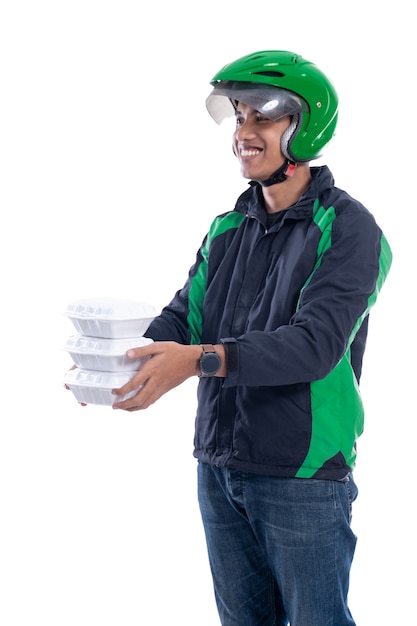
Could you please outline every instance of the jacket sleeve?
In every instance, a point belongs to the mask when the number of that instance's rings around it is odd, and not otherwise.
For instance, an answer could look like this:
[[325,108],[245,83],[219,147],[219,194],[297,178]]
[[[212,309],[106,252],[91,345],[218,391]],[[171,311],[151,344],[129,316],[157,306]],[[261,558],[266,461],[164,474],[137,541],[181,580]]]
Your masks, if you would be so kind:
[[[360,329],[366,328],[368,314],[375,301],[389,270],[392,258],[389,244],[370,213],[345,212],[333,222],[330,247],[326,250],[300,294],[298,306],[288,324],[281,326],[270,332],[252,331],[236,338],[223,338],[227,354],[231,353],[234,366],[228,373],[224,383],[226,387],[239,385],[252,386],[286,385],[311,382],[326,377],[343,357]],[[361,337],[363,343],[363,331]]]
[[206,237],[197,253],[195,262],[189,271],[188,277],[183,287],[177,291],[175,295],[169,304],[163,308],[160,315],[152,322],[145,333],[146,337],[153,339],[155,341],[174,341],[183,344],[190,344],[192,340],[189,321],[190,312],[189,301],[190,290],[193,279],[203,264],[203,257],[202,252],[206,239]]

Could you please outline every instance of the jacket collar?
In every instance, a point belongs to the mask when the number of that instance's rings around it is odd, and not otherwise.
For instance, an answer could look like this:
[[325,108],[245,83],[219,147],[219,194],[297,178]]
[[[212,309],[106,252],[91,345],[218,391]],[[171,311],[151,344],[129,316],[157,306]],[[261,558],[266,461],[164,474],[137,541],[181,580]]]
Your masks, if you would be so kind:
[[[334,180],[328,166],[316,166],[310,168],[312,179],[310,184],[305,193],[301,196],[297,202],[286,209],[287,216],[291,215],[292,218],[298,219],[311,214],[314,200],[322,194],[324,190],[334,186]],[[265,208],[261,184],[251,181],[249,188],[245,190],[237,200],[235,207],[235,211],[257,219],[263,223],[265,220]]]

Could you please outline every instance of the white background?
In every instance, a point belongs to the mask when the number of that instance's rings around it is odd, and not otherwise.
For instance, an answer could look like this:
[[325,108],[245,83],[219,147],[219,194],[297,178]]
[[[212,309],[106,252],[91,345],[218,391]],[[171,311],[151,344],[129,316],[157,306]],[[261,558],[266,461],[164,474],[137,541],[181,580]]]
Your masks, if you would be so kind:
[[373,312],[362,384],[367,415],[365,432],[360,441],[356,478],[361,492],[354,508],[353,527],[359,539],[351,580],[351,607],[358,625],[411,624],[415,617],[413,567],[416,556],[414,511],[415,391],[415,214],[414,174],[415,124],[415,44],[410,2],[308,2],[174,2],[13,0],[0,6],[1,291],[0,536],[0,623],[4,626],[119,626],[177,624],[218,625],[196,495],[196,464],[192,452],[195,381],[186,382],[144,413],[127,414],[96,406],[81,408],[61,383],[71,360],[61,348],[74,328],[62,314],[68,303],[80,298],[106,295],[150,302],[159,310],[182,284],[212,217],[230,208],[244,187],[230,145],[230,128],[217,127],[204,109],[211,77],[226,63],[255,50],[290,49],[317,63],[335,82],[341,100],[338,133],[322,159],[332,170],[338,185],[360,199],[375,215],[393,248],[394,266]]

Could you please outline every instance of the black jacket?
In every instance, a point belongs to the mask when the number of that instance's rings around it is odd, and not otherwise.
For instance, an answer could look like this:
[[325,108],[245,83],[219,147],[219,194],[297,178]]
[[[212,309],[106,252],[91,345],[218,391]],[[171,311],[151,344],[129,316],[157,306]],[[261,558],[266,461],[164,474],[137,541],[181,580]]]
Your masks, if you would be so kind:
[[363,409],[358,386],[366,340],[368,314],[391,266],[391,252],[383,234],[368,210],[345,192],[335,187],[329,168],[311,167],[312,181],[306,193],[297,203],[278,215],[278,221],[268,229],[261,187],[255,183],[238,199],[235,209],[216,218],[202,244],[184,286],[151,325],[146,334],[154,340],[171,340],[183,343],[225,343],[228,373],[225,379],[216,378],[200,379],[195,434],[195,456],[204,462],[257,473],[290,477],[342,478],[355,466],[356,440],[363,430]]

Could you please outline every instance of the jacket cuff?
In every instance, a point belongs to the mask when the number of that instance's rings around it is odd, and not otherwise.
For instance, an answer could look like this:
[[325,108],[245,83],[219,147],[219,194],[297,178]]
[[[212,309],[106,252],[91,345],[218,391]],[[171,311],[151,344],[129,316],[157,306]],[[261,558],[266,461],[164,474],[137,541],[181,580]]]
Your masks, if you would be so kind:
[[226,366],[226,377],[224,385],[227,386],[234,386],[237,384],[239,367],[239,351],[237,342],[235,338],[224,338],[219,341],[224,345],[225,350]]

